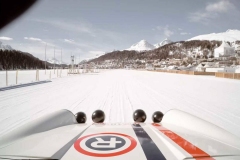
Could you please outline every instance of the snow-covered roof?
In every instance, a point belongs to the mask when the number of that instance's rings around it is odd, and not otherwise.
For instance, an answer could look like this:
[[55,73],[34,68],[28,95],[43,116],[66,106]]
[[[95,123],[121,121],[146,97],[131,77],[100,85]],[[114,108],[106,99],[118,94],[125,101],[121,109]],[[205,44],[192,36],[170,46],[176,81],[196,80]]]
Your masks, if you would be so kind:
[[222,44],[217,48],[215,49],[224,48],[232,48],[229,44],[224,41],[222,41]]
[[223,41],[220,47],[222,46],[223,47],[229,47],[231,46],[227,43]]
[[203,67],[203,64],[201,63],[197,65],[197,69],[199,67]]
[[175,66],[169,66],[168,69],[175,69],[177,67]]
[[205,68],[212,67],[208,64],[207,64],[203,67]]

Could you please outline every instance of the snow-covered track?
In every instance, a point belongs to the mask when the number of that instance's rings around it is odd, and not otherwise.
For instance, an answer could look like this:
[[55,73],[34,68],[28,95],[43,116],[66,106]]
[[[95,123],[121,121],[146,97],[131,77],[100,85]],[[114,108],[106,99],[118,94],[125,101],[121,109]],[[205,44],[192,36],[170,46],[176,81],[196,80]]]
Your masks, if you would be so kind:
[[235,80],[227,79],[220,79],[215,77],[172,74],[155,72],[127,70],[111,70],[93,74],[84,74],[52,79],[52,83],[48,83],[4,91],[0,93],[0,136],[22,125],[46,114],[62,109],[67,109],[75,113],[82,111],[86,113],[87,117],[87,123],[92,123],[91,116],[92,112],[97,109],[103,109],[106,115],[106,122],[132,122],[132,114],[135,109],[144,109],[148,117],[146,122],[151,122],[151,116],[154,111],[159,110],[165,113],[169,110],[174,108],[179,109],[194,115],[200,117],[229,131],[236,135],[240,135],[240,110],[239,106],[240,102],[240,82]]
[[10,86],[0,88],[0,91],[4,91],[18,88],[27,87],[40,84],[52,82],[48,80],[45,81],[34,82],[32,83],[22,84]]

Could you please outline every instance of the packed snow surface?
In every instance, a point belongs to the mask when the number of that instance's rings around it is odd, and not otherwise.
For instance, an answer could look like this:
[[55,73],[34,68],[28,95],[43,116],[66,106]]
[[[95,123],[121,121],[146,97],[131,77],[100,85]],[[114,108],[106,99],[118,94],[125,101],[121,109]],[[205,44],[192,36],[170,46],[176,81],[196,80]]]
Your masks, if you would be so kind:
[[[37,74],[36,70],[21,70],[17,71],[7,71],[8,86],[16,85],[16,83],[19,84],[24,84],[34,82],[36,81],[36,74]],[[61,69],[53,69],[51,70],[46,70],[46,72],[45,74],[45,70],[39,70],[39,74],[38,76],[40,81],[52,79],[59,77],[63,77],[68,75],[67,73],[67,69],[59,70]],[[6,85],[6,71],[0,71],[0,87],[5,87]],[[16,74],[18,78],[17,77],[17,82],[16,79]]]
[[196,40],[206,40],[213,41],[211,40],[223,41],[227,41],[232,42],[239,41],[240,39],[240,30],[227,30],[226,32],[218,33],[213,33],[204,35],[200,35],[187,40],[187,41]]
[[[84,111],[87,115],[87,122],[91,124],[91,115],[94,110],[101,109],[106,113],[106,122],[133,122],[132,117],[133,111],[137,109],[144,109],[147,115],[147,122],[151,122],[151,116],[153,112],[159,110],[165,113],[169,110],[174,108],[179,109],[192,114],[221,127],[231,132],[236,135],[240,136],[240,97],[240,81],[221,78],[217,78],[213,76],[202,76],[184,75],[145,71],[123,70],[103,70],[98,73],[89,73],[78,75],[65,76],[61,78],[52,79],[52,82],[33,86],[0,92],[0,136],[20,126],[37,118],[60,109],[68,109],[74,113]],[[5,79],[1,75],[0,80]]]

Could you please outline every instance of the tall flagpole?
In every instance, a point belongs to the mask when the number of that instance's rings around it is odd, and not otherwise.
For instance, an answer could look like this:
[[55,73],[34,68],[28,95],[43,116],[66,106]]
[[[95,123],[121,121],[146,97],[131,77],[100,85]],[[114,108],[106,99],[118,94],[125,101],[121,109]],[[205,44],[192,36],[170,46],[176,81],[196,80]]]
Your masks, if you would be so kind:
[[80,72],[79,70],[80,66],[80,54],[79,52],[79,57],[78,68],[79,74]]
[[54,75],[55,73],[55,45],[54,47]]
[[46,52],[47,42],[45,45],[45,76],[46,74]]
[[62,70],[62,47],[61,49],[61,67],[60,76],[61,78]]
[[61,49],[61,69],[62,67],[62,47]]

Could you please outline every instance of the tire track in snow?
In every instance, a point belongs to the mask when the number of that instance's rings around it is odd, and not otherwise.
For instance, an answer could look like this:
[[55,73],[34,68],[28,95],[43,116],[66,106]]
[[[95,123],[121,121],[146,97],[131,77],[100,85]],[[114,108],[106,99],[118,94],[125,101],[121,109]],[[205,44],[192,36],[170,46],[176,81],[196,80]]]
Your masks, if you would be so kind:
[[[10,128],[7,130],[3,130],[4,132],[8,132],[6,131],[11,130],[22,123],[23,122],[27,120],[36,114],[37,114],[44,111],[50,107],[49,105],[45,105],[47,106],[43,108],[39,106],[41,106],[41,103],[39,104],[33,106],[36,107],[34,108],[33,107],[32,109],[30,105],[28,108],[29,108],[27,111],[28,113],[32,111],[34,111],[34,114],[31,114],[28,116],[24,116],[24,118],[18,118],[18,121],[13,125],[8,127]],[[18,112],[18,115],[22,115],[24,112],[25,114],[26,115],[26,108],[21,111],[23,112]],[[43,103],[43,107],[44,105],[45,104],[52,101],[52,99],[48,99],[50,100],[44,101],[42,103]],[[55,90],[51,90],[51,92],[55,93],[56,91],[56,90],[60,90],[58,89],[60,88],[56,87],[57,89]],[[69,87],[71,86],[69,85],[65,86],[67,85],[64,86],[68,88]],[[36,108],[38,108],[40,109],[36,109],[38,110],[34,109]],[[57,96],[60,97],[61,97],[61,95]],[[8,118],[11,118],[11,114],[10,117]],[[1,120],[0,124],[2,122]],[[57,83],[56,86],[58,85]],[[29,98],[28,96],[27,98]],[[0,133],[1,135],[1,131]]]
[[[161,110],[164,112],[172,108],[177,108],[198,116],[210,121],[217,125],[221,126],[235,134],[240,134],[236,128],[239,128],[240,108],[235,106],[240,103],[238,96],[240,93],[240,83],[235,81],[215,79],[214,77],[203,77],[169,74],[163,74],[151,72],[117,70],[104,72],[97,75],[89,75],[85,74],[80,76],[74,76],[58,79],[54,79],[51,85],[42,85],[23,89],[18,89],[13,92],[6,92],[0,95],[0,135],[35,118],[46,114],[56,110],[65,108],[70,110],[74,113],[78,111],[84,111],[89,118],[94,110],[99,108],[105,111],[106,115],[106,122],[112,121],[113,122],[119,121],[124,122],[132,122],[132,113],[135,109],[140,108],[145,110],[148,116],[151,116],[152,112],[156,110]],[[213,96],[219,96],[218,102],[214,102],[211,98]],[[224,93],[219,92],[224,91]]]

